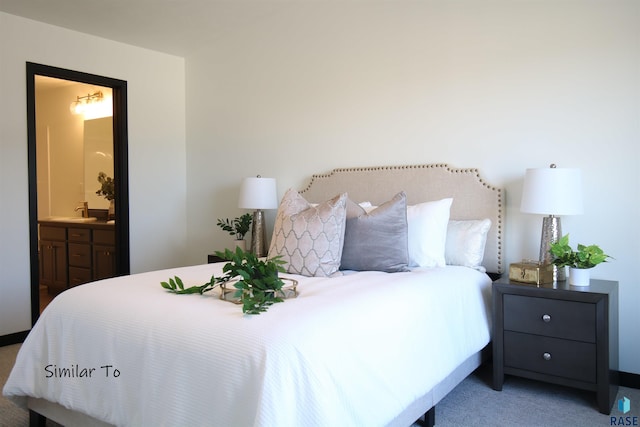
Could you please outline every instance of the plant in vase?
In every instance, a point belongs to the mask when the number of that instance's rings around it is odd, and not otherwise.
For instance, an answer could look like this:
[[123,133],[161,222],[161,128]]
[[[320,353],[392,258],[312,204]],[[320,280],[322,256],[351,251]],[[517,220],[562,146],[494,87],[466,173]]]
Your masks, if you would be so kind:
[[236,245],[240,247],[244,250],[246,249],[244,238],[251,226],[252,220],[252,216],[249,212],[239,217],[237,217],[232,220],[228,219],[218,219],[217,225],[223,230],[228,232],[233,237],[235,237]]
[[115,216],[115,180],[107,175],[103,172],[99,172],[97,180],[101,185],[100,189],[96,190],[96,195],[103,196],[106,200],[110,201],[108,213],[108,219],[113,219]]
[[562,236],[557,242],[550,244],[550,252],[553,257],[553,264],[561,268],[566,266],[570,267],[570,284],[576,286],[589,286],[589,270],[599,264],[605,262],[613,257],[608,256],[598,245],[587,245],[578,244],[576,250],[572,249],[569,244],[569,235]]

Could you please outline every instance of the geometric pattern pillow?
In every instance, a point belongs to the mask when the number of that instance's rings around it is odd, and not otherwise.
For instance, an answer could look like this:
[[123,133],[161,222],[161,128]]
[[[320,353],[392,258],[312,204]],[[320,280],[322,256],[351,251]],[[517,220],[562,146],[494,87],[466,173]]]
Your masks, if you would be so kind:
[[279,206],[274,226],[268,257],[280,256],[285,263],[283,266],[288,273],[310,276],[318,276],[327,277],[338,271],[340,264],[344,239],[347,197],[346,193],[337,196],[332,199],[314,206],[309,203],[295,190],[289,189],[285,194]]

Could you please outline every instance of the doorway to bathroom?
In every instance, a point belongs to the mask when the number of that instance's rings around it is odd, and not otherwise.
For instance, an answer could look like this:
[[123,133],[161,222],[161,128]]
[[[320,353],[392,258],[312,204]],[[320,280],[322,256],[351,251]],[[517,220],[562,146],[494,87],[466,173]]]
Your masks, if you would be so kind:
[[128,147],[127,128],[127,82],[122,80],[34,63],[27,63],[27,101],[31,291],[31,316],[34,324],[47,302],[66,289],[93,280],[130,273],[129,246]]

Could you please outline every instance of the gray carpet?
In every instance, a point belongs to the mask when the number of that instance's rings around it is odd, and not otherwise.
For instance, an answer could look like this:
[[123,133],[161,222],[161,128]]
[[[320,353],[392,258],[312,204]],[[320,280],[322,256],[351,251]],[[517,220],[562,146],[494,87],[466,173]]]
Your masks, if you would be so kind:
[[[0,427],[9,427],[28,426],[28,415],[25,411],[21,410],[8,400],[2,396],[0,396]],[[15,357],[21,345],[12,345],[10,346],[0,347],[0,387],[3,387],[7,380],[10,370],[15,362]]]
[[[589,426],[600,427],[612,425],[610,417],[637,417],[635,425],[640,425],[640,390],[624,387],[620,388],[611,415],[605,415],[598,412],[594,393],[515,377],[507,375],[502,392],[494,391],[491,387],[491,365],[485,364],[468,377],[436,406],[436,423],[437,427],[482,426],[565,427],[580,426],[585,427]],[[617,400],[625,396],[631,400],[631,411],[623,415],[617,408]],[[620,424],[617,418],[615,426]]]
[[[631,411],[624,415],[614,407],[610,416],[601,414],[596,409],[595,394],[578,390],[507,376],[502,392],[496,392],[490,387],[491,373],[491,365],[484,365],[455,388],[436,408],[436,427],[484,426],[563,427],[579,426],[586,427],[590,426],[599,427],[612,425],[611,417],[637,417],[635,426],[640,424],[640,390],[621,387],[617,399],[625,396],[631,400]],[[3,397],[0,397],[0,427],[28,427],[28,414]],[[3,387],[15,360],[19,345],[0,347],[0,386]],[[56,423],[48,423],[47,426],[56,427]]]

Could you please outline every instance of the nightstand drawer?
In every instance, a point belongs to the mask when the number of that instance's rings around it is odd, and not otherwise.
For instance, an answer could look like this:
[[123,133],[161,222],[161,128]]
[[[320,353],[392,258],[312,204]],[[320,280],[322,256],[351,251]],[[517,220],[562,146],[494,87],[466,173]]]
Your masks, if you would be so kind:
[[506,294],[503,296],[504,322],[504,329],[506,330],[588,342],[596,342],[596,308],[595,304],[571,301]]
[[523,333],[504,331],[504,366],[526,370],[534,372],[594,383],[596,382],[596,357],[595,344],[527,334]]

